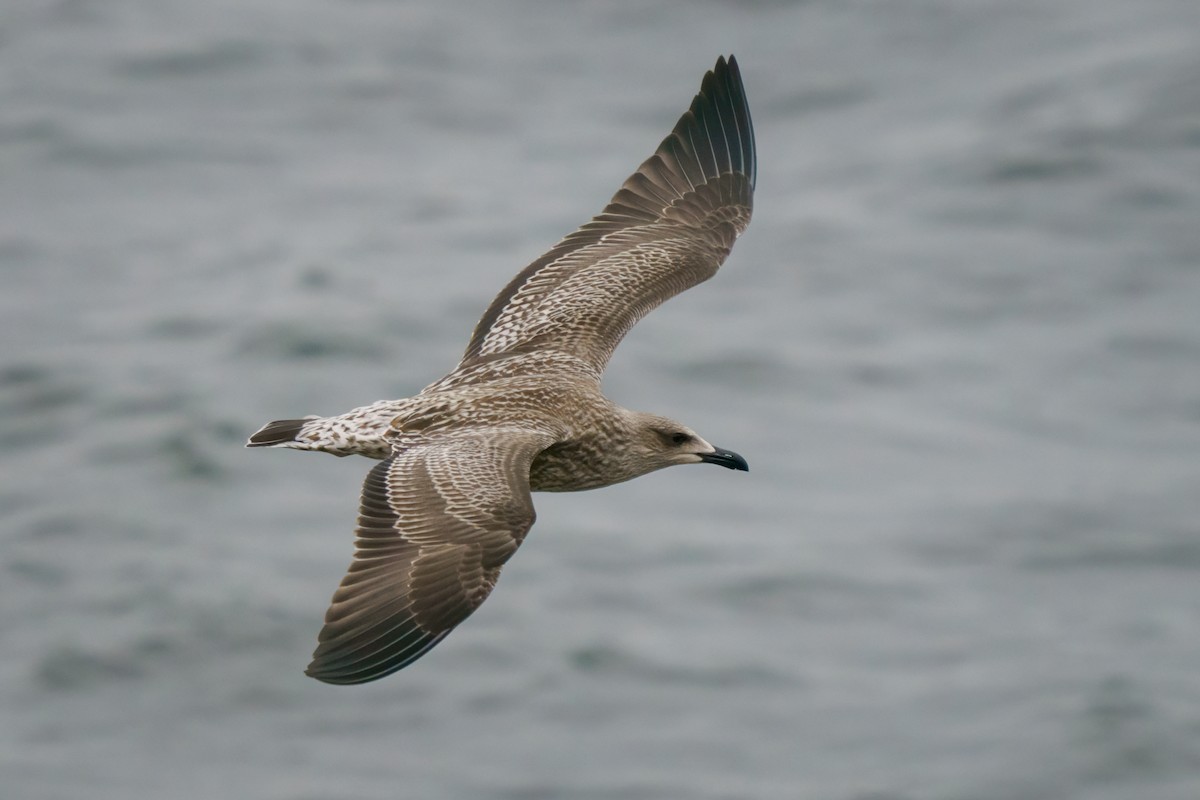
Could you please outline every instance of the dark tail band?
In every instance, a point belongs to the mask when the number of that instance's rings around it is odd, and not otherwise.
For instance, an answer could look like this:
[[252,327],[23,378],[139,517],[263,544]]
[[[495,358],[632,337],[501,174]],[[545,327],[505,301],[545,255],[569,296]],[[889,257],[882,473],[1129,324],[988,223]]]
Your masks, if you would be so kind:
[[311,418],[306,419],[293,419],[272,421],[251,436],[245,446],[249,447],[263,447],[283,444],[289,442],[294,441],[304,426]]

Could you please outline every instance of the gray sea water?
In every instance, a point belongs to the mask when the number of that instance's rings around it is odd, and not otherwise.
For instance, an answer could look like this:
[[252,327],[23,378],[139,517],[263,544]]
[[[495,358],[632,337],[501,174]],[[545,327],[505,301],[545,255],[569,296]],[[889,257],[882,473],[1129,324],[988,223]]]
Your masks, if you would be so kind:
[[[4,798],[498,799],[1191,800],[1200,796],[1200,5],[1192,0],[1013,0],[407,3],[336,0],[7,0],[0,14],[0,790]],[[755,219],[719,276],[645,319],[616,354],[605,387],[619,403],[676,417],[751,461],[751,473],[679,468],[590,494],[536,496],[540,521],[481,611],[411,669],[362,688],[329,687],[302,676],[329,598],[349,561],[357,495],[368,461],[241,447],[262,422],[411,394],[452,367],[483,307],[520,267],[593,214],[672,126],[719,53],[738,55],[757,127],[760,163]]]

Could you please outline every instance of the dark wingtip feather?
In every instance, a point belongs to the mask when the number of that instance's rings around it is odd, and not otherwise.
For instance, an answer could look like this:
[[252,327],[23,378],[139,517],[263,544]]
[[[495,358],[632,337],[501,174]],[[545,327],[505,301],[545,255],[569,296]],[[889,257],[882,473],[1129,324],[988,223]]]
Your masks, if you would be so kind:
[[[334,685],[355,685],[378,680],[412,664],[444,639],[450,629],[437,634],[427,634],[397,652],[387,652],[387,648],[379,648],[387,654],[381,658],[371,652],[357,660],[353,660],[363,654],[352,654],[338,659],[315,653],[314,658],[305,671],[306,675],[322,682]],[[350,663],[345,663],[349,657]]]
[[726,64],[722,64],[722,59],[718,59],[716,70],[717,75],[724,73],[728,88],[739,138],[742,161],[741,171],[748,176],[751,187],[755,187],[757,169],[755,135],[738,62],[731,53]]
[[245,447],[261,447],[272,446],[294,441],[306,423],[313,418],[293,419],[272,421],[251,436],[247,442]]
[[[714,178],[723,173],[732,172],[745,175],[753,189],[756,179],[756,151],[753,127],[739,66],[735,57],[731,54],[727,59],[723,56],[718,58],[713,69],[707,72],[702,80],[700,91],[695,97],[687,114],[680,119],[672,134],[658,151],[671,150],[668,143],[671,138],[677,137],[686,144],[694,144],[698,149],[707,144],[710,152],[695,154],[703,164],[706,178]],[[711,161],[715,159],[715,174],[708,172]]]

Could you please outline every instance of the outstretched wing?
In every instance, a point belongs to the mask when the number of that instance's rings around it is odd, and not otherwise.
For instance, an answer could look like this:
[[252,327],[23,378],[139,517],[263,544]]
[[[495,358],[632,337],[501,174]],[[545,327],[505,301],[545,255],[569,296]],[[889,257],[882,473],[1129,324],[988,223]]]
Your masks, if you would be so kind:
[[624,184],[602,213],[524,269],[494,300],[477,325],[460,366],[503,352],[552,349],[575,354],[601,374],[619,341],[638,320],[667,299],[713,276],[750,220],[756,167],[753,129],[737,63],[731,55],[728,62],[722,57],[703,79],[701,89],[672,132]]
[[537,432],[505,430],[456,433],[396,451],[370,471],[363,487],[354,559],[330,606],[308,674],[327,683],[352,684],[375,680],[400,669],[422,656],[476,609],[490,593],[505,562],[516,550],[536,518],[529,489],[529,468],[534,456],[553,441],[552,437]]

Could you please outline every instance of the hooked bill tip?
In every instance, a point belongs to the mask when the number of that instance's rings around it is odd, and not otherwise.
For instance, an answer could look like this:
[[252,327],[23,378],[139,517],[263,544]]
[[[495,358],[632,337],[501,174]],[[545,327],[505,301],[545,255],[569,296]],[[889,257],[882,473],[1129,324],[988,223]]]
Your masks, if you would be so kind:
[[700,454],[700,458],[702,462],[716,464],[730,469],[749,472],[748,462],[740,455],[726,449],[716,448],[712,453]]

